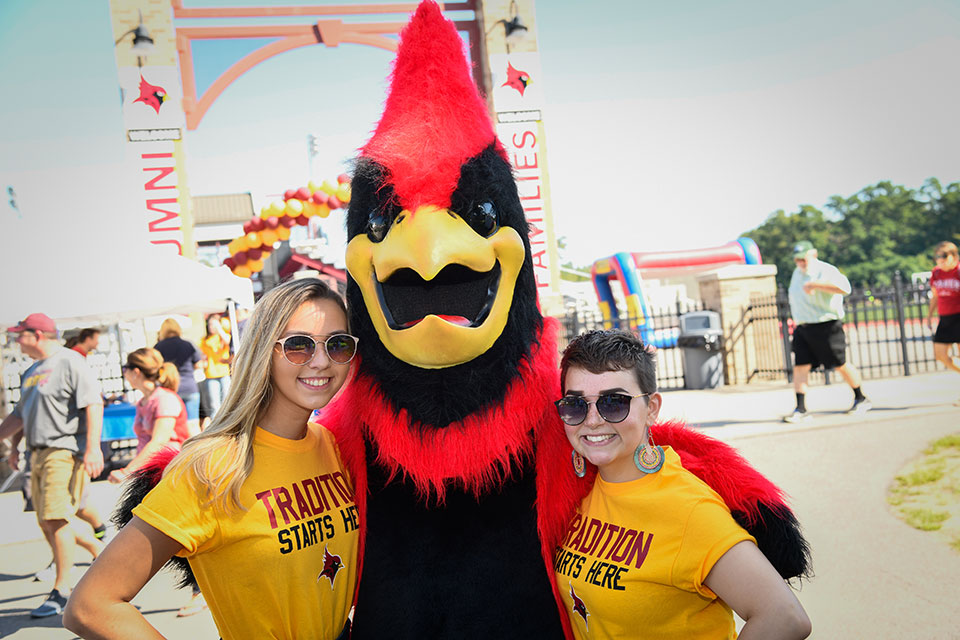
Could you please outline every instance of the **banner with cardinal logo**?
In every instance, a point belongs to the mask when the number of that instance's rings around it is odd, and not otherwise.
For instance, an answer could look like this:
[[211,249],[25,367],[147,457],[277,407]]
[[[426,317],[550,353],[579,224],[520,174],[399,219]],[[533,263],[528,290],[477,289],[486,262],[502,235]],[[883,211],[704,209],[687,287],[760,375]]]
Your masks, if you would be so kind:
[[[531,229],[530,238],[534,259],[534,269],[542,311],[547,315],[559,315],[563,309],[559,273],[559,261],[552,217],[543,112],[545,102],[539,52],[537,48],[534,0],[485,0],[481,7],[485,38],[486,67],[489,72],[489,85],[486,92],[490,97],[497,134],[504,145],[516,173],[521,200]],[[509,25],[511,37],[506,37]]]
[[145,241],[151,244],[167,247],[173,252],[190,257],[195,255],[189,194],[184,166],[183,134],[185,127],[180,73],[178,67],[171,7],[168,0],[147,0],[136,5],[122,0],[110,0],[113,27],[129,170],[125,178],[134,182],[137,198],[135,214],[141,217]]

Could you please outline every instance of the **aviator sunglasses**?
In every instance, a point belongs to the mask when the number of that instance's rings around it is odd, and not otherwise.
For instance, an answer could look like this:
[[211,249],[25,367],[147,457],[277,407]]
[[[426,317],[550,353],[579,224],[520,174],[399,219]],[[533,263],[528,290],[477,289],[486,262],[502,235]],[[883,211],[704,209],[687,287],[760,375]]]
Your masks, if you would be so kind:
[[311,362],[317,352],[318,344],[322,343],[328,358],[333,362],[339,364],[345,364],[350,362],[356,354],[358,338],[345,332],[331,335],[320,341],[309,335],[292,335],[275,342],[281,345],[284,358],[291,364],[301,366]]
[[[629,414],[632,399],[652,395],[648,393],[632,395],[617,393],[609,393],[596,396],[566,396],[554,402],[560,417],[566,425],[574,426],[579,425],[586,419],[590,404],[594,404],[601,418],[610,423],[618,423],[624,421]],[[587,397],[596,397],[595,403],[591,403],[586,400]]]

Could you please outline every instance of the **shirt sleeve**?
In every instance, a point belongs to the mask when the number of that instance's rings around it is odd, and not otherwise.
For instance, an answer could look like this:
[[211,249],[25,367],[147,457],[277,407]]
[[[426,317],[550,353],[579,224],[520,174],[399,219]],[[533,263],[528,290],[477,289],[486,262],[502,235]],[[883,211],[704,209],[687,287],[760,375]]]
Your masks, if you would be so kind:
[[190,346],[192,351],[190,359],[193,364],[195,364],[200,361],[204,359],[203,354],[191,343]]
[[178,418],[181,412],[179,398],[172,393],[163,393],[159,399],[155,411],[154,420],[165,417]]
[[82,409],[88,406],[96,404],[102,404],[99,381],[96,377],[91,367],[84,360],[77,362],[72,362],[73,372],[75,383],[77,408]]
[[825,280],[841,289],[845,292],[843,295],[848,295],[851,291],[851,286],[847,277],[840,272],[834,265],[824,264],[822,274]]
[[683,590],[696,592],[706,597],[715,598],[716,594],[704,585],[704,581],[717,561],[734,545],[744,540],[755,541],[733,518],[725,504],[718,498],[704,498],[696,503],[690,513],[683,534],[673,573],[674,586]]
[[134,515],[179,543],[184,548],[176,554],[185,558],[213,549],[219,533],[215,518],[209,516],[214,509],[208,506],[205,509],[201,503],[202,492],[197,490],[195,480],[185,472],[173,475],[166,475],[133,511]]

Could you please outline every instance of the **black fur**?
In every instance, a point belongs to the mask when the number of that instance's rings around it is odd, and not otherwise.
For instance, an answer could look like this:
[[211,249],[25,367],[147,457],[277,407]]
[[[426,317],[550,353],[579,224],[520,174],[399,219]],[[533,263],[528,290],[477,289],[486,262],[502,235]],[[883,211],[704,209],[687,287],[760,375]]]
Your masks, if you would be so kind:
[[793,513],[786,507],[772,509],[760,501],[757,505],[759,516],[751,523],[742,511],[732,511],[733,518],[756,539],[758,548],[786,581],[795,578],[812,578],[812,562],[809,544],[802,534],[801,528]]
[[[397,359],[383,345],[368,315],[359,286],[352,278],[348,278],[347,295],[352,330],[358,335],[363,368],[376,378],[395,409],[407,411],[415,423],[427,428],[442,428],[478,411],[495,406],[502,402],[508,385],[517,377],[521,360],[529,353],[543,322],[536,305],[537,297],[527,223],[509,164],[499,155],[492,145],[463,165],[457,190],[451,198],[451,210],[465,209],[483,199],[491,200],[500,212],[500,225],[515,228],[523,240],[525,251],[524,263],[519,274],[507,323],[501,335],[487,352],[467,364],[441,369],[422,369]],[[358,163],[352,183],[352,196],[347,219],[348,238],[366,233],[370,212],[378,208],[394,215],[399,212],[386,170],[376,163],[362,159]]]
[[[124,527],[133,517],[133,509],[140,504],[149,492],[160,482],[164,467],[150,464],[130,474],[124,484],[121,496],[111,519],[118,529]],[[177,588],[192,587],[197,585],[196,579],[186,558],[174,556],[163,566],[177,575]]]
[[471,494],[451,485],[443,505],[425,504],[411,483],[395,478],[387,484],[387,472],[373,462],[377,456],[374,445],[367,443],[369,501],[366,516],[369,544],[366,549],[352,636],[354,640],[373,638],[449,638],[453,639],[522,638],[563,638],[563,633],[546,568],[543,563],[536,526],[535,496],[535,474],[532,460],[514,471],[499,491],[487,494],[479,501]]

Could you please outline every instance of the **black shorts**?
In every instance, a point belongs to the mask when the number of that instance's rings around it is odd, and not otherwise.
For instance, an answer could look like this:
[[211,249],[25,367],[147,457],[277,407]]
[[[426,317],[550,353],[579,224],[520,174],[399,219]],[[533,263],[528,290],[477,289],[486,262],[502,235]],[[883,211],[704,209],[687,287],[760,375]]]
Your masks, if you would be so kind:
[[960,343],[960,313],[941,316],[935,333],[934,340],[935,343],[948,343],[946,344]]
[[827,322],[796,325],[793,336],[793,352],[795,356],[795,365],[810,365],[814,370],[821,365],[825,368],[835,368],[843,366],[846,360],[846,339],[841,320],[833,320]]

